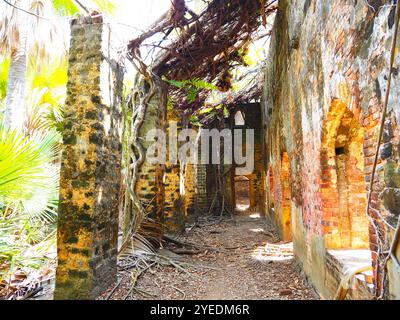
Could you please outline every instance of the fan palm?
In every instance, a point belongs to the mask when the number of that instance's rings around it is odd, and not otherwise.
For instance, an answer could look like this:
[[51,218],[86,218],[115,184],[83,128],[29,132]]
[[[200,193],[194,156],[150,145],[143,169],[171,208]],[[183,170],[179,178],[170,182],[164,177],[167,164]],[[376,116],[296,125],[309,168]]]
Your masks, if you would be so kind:
[[[28,72],[28,77],[31,89],[26,99],[27,104],[26,117],[26,124],[25,128],[27,134],[36,130],[47,130],[51,128],[61,128],[62,110],[66,96],[67,72],[67,61],[64,57],[60,62],[42,64],[39,72]],[[32,71],[30,67],[28,71]]]
[[[35,208],[43,208],[57,193],[57,180],[58,176],[57,171],[52,165],[54,158],[57,153],[57,149],[59,138],[58,134],[54,133],[37,133],[31,136],[25,137],[17,132],[0,125],[0,208],[5,206],[17,209],[21,208],[34,214],[38,213],[41,209],[35,212]],[[33,199],[37,200],[36,205],[32,203]]]
[[[37,248],[45,248],[44,244],[53,244],[55,238],[49,236],[55,228],[56,220],[56,210],[58,194],[58,168],[53,164],[58,152],[59,135],[55,133],[37,133],[31,136],[26,136],[14,130],[8,129],[0,124],[0,280],[6,274],[10,274],[14,266],[19,267],[23,266],[34,267],[39,266],[39,262],[43,260],[43,253]],[[31,250],[32,244],[37,249]]]

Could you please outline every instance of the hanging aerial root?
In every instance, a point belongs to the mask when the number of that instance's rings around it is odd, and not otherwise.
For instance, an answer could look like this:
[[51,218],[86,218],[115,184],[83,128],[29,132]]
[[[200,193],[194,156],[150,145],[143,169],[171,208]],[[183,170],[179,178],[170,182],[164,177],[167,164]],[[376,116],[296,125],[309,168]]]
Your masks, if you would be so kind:
[[151,251],[153,250],[151,243],[144,237],[140,235],[140,230],[147,218],[147,212],[136,193],[136,185],[139,178],[139,171],[145,160],[145,154],[139,138],[140,129],[145,119],[147,108],[155,93],[154,77],[140,57],[138,50],[134,50],[129,58],[137,68],[139,75],[137,83],[138,87],[132,94],[130,101],[130,105],[133,117],[131,126],[129,129],[128,152],[129,158],[127,172],[125,178],[126,189],[124,210],[125,209],[125,215],[130,218],[125,220],[129,222],[128,230],[123,243],[118,253],[124,252],[127,248],[131,247],[132,251],[137,246],[138,242],[146,247]]

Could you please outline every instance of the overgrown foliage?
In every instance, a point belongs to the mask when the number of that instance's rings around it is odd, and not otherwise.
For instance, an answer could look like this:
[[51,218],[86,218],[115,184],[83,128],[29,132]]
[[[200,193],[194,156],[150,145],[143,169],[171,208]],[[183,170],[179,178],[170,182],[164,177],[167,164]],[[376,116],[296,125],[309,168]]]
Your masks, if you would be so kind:
[[49,252],[49,248],[55,244],[55,234],[57,215],[56,211],[58,200],[58,168],[56,162],[59,151],[58,143],[60,138],[56,132],[37,132],[29,137],[0,125],[0,286],[10,285],[13,276],[17,270],[24,271],[28,268],[39,268],[46,261],[44,253]]

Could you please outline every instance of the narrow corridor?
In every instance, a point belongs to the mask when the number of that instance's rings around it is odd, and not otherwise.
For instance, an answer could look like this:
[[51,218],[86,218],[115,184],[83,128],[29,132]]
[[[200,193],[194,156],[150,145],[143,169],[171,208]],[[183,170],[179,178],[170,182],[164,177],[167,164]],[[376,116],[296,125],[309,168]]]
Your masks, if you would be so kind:
[[[296,265],[293,255],[292,244],[280,242],[276,235],[272,233],[273,228],[256,214],[249,214],[236,215],[234,220],[225,220],[218,224],[205,223],[195,226],[178,240],[187,243],[194,243],[210,249],[202,250],[196,254],[176,254],[171,251],[179,251],[178,247],[172,246],[162,249],[164,255],[170,255],[172,259],[204,267],[198,268],[189,267],[182,270],[175,267],[150,268],[138,280],[136,284],[137,292],[127,296],[131,287],[130,272],[120,273],[120,278],[123,274],[123,280],[117,291],[112,295],[111,299],[173,299],[177,300],[188,299],[203,300],[207,299],[218,300],[262,299],[269,300],[318,299],[318,296],[299,273],[300,269]],[[103,295],[103,299],[109,295],[109,291]]]

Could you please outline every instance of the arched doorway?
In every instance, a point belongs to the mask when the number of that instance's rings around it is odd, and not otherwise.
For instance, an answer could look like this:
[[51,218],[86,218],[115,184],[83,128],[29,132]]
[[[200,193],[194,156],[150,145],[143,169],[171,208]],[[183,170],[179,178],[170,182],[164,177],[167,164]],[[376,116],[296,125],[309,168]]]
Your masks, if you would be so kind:
[[282,197],[281,202],[282,210],[280,219],[282,238],[284,241],[288,241],[292,240],[292,234],[291,211],[291,188],[290,181],[291,183],[290,170],[290,161],[287,152],[283,152],[281,162],[281,187]]
[[235,114],[234,118],[234,122],[235,126],[244,126],[245,124],[244,114],[243,114],[241,110],[238,110]]
[[274,209],[274,177],[273,172],[272,165],[270,165],[268,171],[268,173],[266,179],[267,188],[266,189],[268,190],[267,199],[267,207],[270,215]]
[[368,221],[365,210],[366,206],[366,196],[363,149],[364,131],[360,124],[348,107],[338,99],[334,99],[325,123],[321,157],[321,192],[323,203],[323,224],[327,249],[369,248]]
[[235,179],[235,199],[236,209],[239,211],[244,211],[250,208],[250,179],[245,176],[236,176]]

